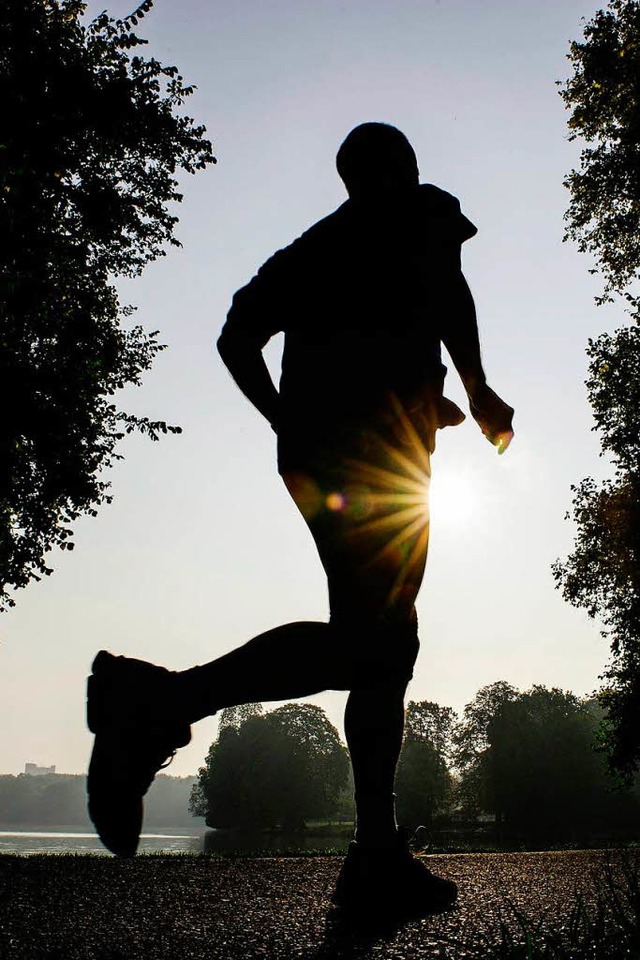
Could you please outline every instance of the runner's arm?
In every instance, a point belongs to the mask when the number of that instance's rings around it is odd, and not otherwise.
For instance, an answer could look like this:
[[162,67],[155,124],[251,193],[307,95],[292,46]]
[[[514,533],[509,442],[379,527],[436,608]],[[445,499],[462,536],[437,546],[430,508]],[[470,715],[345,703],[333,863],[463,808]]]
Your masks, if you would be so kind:
[[451,285],[447,286],[446,303],[444,314],[447,318],[446,326],[443,332],[442,340],[461,378],[466,391],[471,401],[476,392],[486,384],[486,377],[482,364],[475,306],[471,292],[462,272],[458,270],[452,279]]
[[438,219],[436,232],[440,239],[439,250],[440,261],[433,274],[439,278],[439,291],[436,297],[436,310],[444,320],[441,338],[461,378],[469,399],[471,413],[487,439],[503,454],[513,437],[512,419],[514,411],[496,395],[487,384],[482,362],[475,307],[473,298],[461,269],[461,245],[477,233],[476,227],[462,214],[458,199],[437,188],[427,187],[425,193],[435,205],[435,212]]
[[448,293],[446,314],[448,321],[442,340],[461,378],[469,399],[471,413],[486,437],[502,453],[506,450],[513,437],[512,421],[514,410],[507,404],[488,386],[482,363],[475,306],[472,295],[462,272],[458,270]]
[[279,418],[280,398],[263,357],[263,349],[272,337],[283,329],[282,320],[293,283],[292,268],[295,254],[290,247],[275,253],[260,269],[250,282],[236,292],[217,344],[219,355],[239,388],[252,405],[260,412],[276,431]]
[[225,326],[217,342],[218,351],[225,365],[242,393],[276,430],[277,426],[279,406],[279,394],[273,382],[263,357],[262,348],[253,337],[245,335],[240,330]]

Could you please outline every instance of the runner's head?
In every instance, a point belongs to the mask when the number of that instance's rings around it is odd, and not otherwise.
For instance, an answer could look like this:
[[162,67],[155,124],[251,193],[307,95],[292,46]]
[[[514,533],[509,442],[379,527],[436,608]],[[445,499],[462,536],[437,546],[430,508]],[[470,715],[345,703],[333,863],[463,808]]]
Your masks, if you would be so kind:
[[355,127],[348,135],[340,147],[336,159],[338,173],[344,182],[350,197],[355,198],[393,191],[418,184],[419,176],[416,155],[406,136],[392,125],[379,122],[368,122]]

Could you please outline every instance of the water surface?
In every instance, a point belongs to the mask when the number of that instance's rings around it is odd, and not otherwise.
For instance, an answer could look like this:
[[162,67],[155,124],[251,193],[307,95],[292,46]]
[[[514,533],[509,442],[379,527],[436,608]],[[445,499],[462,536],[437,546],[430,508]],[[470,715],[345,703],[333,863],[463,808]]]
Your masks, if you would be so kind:
[[[82,831],[30,830],[0,831],[0,853],[26,855],[48,853],[81,853],[108,854],[96,834]],[[153,833],[142,833],[139,849],[142,853],[197,853],[203,850],[203,830],[189,830],[189,828],[170,828]]]

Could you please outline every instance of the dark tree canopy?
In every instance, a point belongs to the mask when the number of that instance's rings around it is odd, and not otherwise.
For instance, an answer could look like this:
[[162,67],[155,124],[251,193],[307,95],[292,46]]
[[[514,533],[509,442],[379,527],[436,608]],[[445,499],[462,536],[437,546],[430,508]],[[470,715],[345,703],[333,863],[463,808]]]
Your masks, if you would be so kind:
[[261,703],[249,703],[225,708],[220,712],[219,727],[219,734],[228,729],[232,729],[237,732],[245,722],[254,717],[263,715],[264,711]]
[[489,733],[490,725],[505,703],[513,702],[518,697],[518,691],[506,681],[497,681],[480,689],[473,700],[465,706],[461,721],[457,724],[453,734],[453,755],[454,763],[460,775],[460,782],[458,788],[458,801],[465,813],[475,815],[482,811],[492,809],[492,800],[486,776],[486,759],[490,746]]
[[409,701],[406,708],[405,719],[405,742],[413,740],[427,741],[431,743],[440,756],[446,761],[450,758],[452,747],[452,738],[456,715],[455,711],[449,707],[443,707],[432,701]]
[[137,385],[162,346],[156,335],[128,322],[132,309],[120,305],[112,279],[137,276],[147,263],[165,254],[166,244],[178,245],[171,205],[180,199],[176,172],[192,173],[215,161],[204,128],[179,111],[194,87],[185,84],[177,69],[139,53],[144,42],[132,31],[153,5],[147,0],[127,19],[115,21],[104,13],[85,26],[81,0],[4,0],[0,7],[0,83],[3,117],[0,151],[0,206],[4,252],[0,256],[0,588],[0,607],[14,605],[7,589],[21,587],[51,571],[44,557],[53,546],[72,549],[72,523],[111,499],[104,471],[117,457],[117,442],[127,433],[139,430],[153,439],[179,428],[123,412],[113,398],[124,385]]
[[572,488],[574,496],[571,515],[577,527],[574,550],[567,559],[554,565],[554,575],[567,600],[600,620],[611,643],[612,659],[603,677],[605,685],[601,698],[607,710],[602,733],[614,769],[629,777],[640,761],[640,304],[637,283],[640,278],[640,3],[635,0],[613,0],[584,27],[584,41],[572,43],[569,56],[574,72],[560,92],[570,113],[569,126],[572,138],[579,137],[588,143],[581,153],[580,169],[572,171],[565,182],[570,191],[567,236],[596,258],[594,271],[603,277],[602,302],[621,295],[634,324],[589,341],[588,393],[603,454],[611,459],[614,477],[600,484],[589,478]]
[[490,813],[496,817],[498,839],[516,839],[537,845],[553,842],[583,841],[597,835],[627,834],[635,828],[639,809],[637,791],[615,791],[602,754],[596,750],[596,735],[603,711],[594,699],[581,699],[569,691],[537,685],[522,693],[502,681],[481,689],[464,711],[464,717],[455,734],[460,779],[458,800],[466,814]]
[[414,827],[431,824],[435,818],[448,812],[452,800],[453,782],[448,763],[451,750],[452,732],[456,717],[453,709],[428,701],[409,701],[406,711],[405,734],[397,770],[396,786],[398,817],[401,823]]
[[339,796],[348,776],[348,758],[338,734],[321,708],[315,705],[290,703],[265,714],[259,705],[222,711],[218,739],[212,744],[192,795],[191,808],[194,815],[204,815],[209,826],[224,828],[262,829],[280,826],[286,829],[300,829],[307,820],[330,817],[335,811]]
[[596,725],[588,705],[571,693],[536,685],[530,690],[502,703],[490,722],[488,730],[489,746],[483,762],[486,784],[485,797],[491,797],[491,810],[502,824],[525,835],[547,838],[566,836],[591,812],[590,798],[594,790],[601,789],[603,780],[603,760],[594,751]]
[[561,96],[571,113],[568,123],[571,138],[586,141],[580,160],[580,169],[571,171],[565,182],[570,192],[570,201],[566,216],[568,237],[576,241],[580,250],[592,254],[605,281],[605,295],[627,292],[631,280],[638,279],[640,266],[640,96],[640,3],[636,0],[611,0],[606,9],[599,10],[585,26],[583,42],[571,42],[569,56],[574,74],[561,86]]

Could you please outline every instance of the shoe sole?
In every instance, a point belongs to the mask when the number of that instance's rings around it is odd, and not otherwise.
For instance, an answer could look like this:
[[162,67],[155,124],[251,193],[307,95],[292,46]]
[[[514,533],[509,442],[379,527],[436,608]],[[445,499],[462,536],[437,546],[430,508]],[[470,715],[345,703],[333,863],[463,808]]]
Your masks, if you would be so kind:
[[346,917],[359,921],[384,923],[392,919],[403,920],[417,919],[434,915],[451,912],[457,909],[457,895],[452,899],[443,900],[426,903],[422,902],[395,902],[382,898],[376,901],[369,899],[361,903],[356,896],[351,901],[347,898],[331,897],[332,907]]

